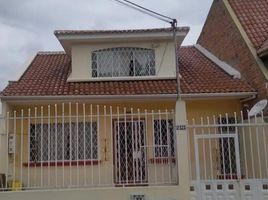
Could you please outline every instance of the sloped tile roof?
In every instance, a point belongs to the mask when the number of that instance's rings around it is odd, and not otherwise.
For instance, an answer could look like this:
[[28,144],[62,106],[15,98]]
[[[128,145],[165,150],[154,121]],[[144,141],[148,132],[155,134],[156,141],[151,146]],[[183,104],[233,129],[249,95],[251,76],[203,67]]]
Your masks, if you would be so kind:
[[[164,94],[176,94],[176,79],[166,80],[115,81],[77,82],[66,82],[71,69],[71,60],[64,52],[40,52],[35,57],[31,64],[18,81],[14,82],[10,82],[8,86],[3,90],[2,95],[5,96],[46,96],[81,95],[141,95]],[[253,92],[255,91],[250,85],[243,81],[238,79],[234,79],[223,71],[198,51],[195,47],[191,46],[192,47],[183,47],[179,49],[179,54],[180,72],[182,76],[181,83],[182,93],[219,93],[242,92]]]
[[243,27],[249,38],[253,44],[256,49],[258,49],[263,45],[266,40],[268,40],[268,0],[228,0],[231,6]]
[[182,76],[182,81],[181,85],[183,93],[219,93],[240,92],[250,92],[254,90],[249,84],[242,80],[238,79],[234,79],[201,53],[201,52],[194,47],[190,46],[191,47],[186,47],[180,48],[179,53],[180,68],[180,72]]

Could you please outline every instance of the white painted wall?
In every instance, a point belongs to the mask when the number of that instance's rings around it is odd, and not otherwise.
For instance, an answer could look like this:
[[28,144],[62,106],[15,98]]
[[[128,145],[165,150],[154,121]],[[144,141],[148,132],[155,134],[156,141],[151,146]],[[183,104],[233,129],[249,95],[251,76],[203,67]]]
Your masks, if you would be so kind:
[[[115,47],[136,47],[154,49],[155,51],[156,74],[157,78],[175,78],[176,76],[175,58],[174,43],[171,41],[161,41],[161,42],[147,43],[143,42],[121,43],[109,43],[83,44],[77,44],[72,46],[72,71],[67,81],[92,81],[108,79],[111,80],[119,80],[130,79],[130,77],[126,77],[102,78],[91,78],[91,54],[93,51],[103,49]],[[148,79],[153,77],[131,77],[131,79]]]
[[178,185],[176,186],[170,186],[166,187],[160,186],[150,187],[144,186],[146,187],[120,187],[106,188],[84,189],[73,189],[45,191],[32,191],[10,192],[0,192],[0,199],[7,200],[5,199],[12,200],[37,200],[35,199],[42,200],[77,200],[75,199],[84,200],[130,200],[130,195],[137,194],[144,194],[147,200],[186,200],[180,195],[182,191]]

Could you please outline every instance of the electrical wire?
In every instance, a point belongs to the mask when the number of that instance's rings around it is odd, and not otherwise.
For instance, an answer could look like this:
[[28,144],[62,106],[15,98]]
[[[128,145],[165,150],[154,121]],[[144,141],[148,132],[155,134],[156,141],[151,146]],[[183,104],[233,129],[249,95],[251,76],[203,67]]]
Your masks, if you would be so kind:
[[161,14],[149,9],[139,5],[128,0],[121,0],[123,1],[133,5],[147,11],[154,14],[162,17],[165,18],[172,20],[174,19],[167,16]]
[[178,56],[176,51],[177,49],[176,35],[177,25],[177,20],[166,16],[151,10],[139,5],[128,0],[113,0],[115,1],[130,8],[134,9],[145,14],[171,24],[173,32],[174,43],[175,53],[176,71],[177,89],[177,98],[180,99],[181,99],[181,89],[180,84],[179,69]]
[[[148,10],[150,9],[143,8],[143,7],[133,3],[129,4],[131,3],[127,3],[125,2],[130,2],[126,0],[113,0],[121,4],[131,8],[148,15],[152,17],[156,18],[165,22],[172,24],[173,21],[172,21],[165,19],[163,19],[168,17],[162,17],[165,15],[161,16],[161,14],[159,14],[153,11]],[[171,18],[167,18],[169,19],[170,19],[174,20]],[[136,5],[138,6],[135,6]]]

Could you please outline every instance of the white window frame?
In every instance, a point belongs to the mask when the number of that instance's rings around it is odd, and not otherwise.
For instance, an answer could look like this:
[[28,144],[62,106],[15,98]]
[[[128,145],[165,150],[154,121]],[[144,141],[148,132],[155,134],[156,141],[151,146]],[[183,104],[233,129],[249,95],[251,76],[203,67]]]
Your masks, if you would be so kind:
[[[95,79],[98,78],[112,78],[133,77],[151,77],[156,75],[156,69],[155,50],[153,49],[134,47],[115,47],[113,48],[109,48],[97,50],[91,53],[91,77]],[[112,59],[109,63],[106,59],[106,65],[104,65],[102,71],[101,70],[99,64],[100,60],[99,56],[107,56],[107,60]],[[145,54],[143,54],[147,52],[147,60],[145,59],[146,63],[142,65],[139,59],[146,58]],[[126,58],[120,56],[125,53]],[[109,71],[104,68],[111,68],[111,71]],[[132,64],[133,69],[130,68],[131,64]],[[126,56],[130,54],[130,58]],[[117,58],[119,60],[113,60]],[[137,70],[138,67],[141,70]],[[132,70],[132,75],[130,74]],[[142,54],[142,50],[144,53]],[[128,72],[128,74],[125,73]]]

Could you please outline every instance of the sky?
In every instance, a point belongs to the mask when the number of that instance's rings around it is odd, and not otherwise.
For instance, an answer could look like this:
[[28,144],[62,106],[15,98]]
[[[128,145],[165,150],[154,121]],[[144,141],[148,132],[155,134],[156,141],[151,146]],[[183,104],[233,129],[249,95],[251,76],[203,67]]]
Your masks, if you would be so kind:
[[[26,68],[25,63],[38,51],[42,51],[63,50],[59,43],[54,35],[54,30],[61,29],[127,29],[144,28],[169,27],[169,24],[163,22],[124,6],[113,0],[22,0],[0,0],[0,91],[6,86],[9,80],[17,80]],[[143,6],[170,17],[178,19],[178,26],[190,26],[190,31],[183,44],[184,45],[190,45],[195,43],[199,35],[212,2],[212,0],[132,0],[132,1]]]

